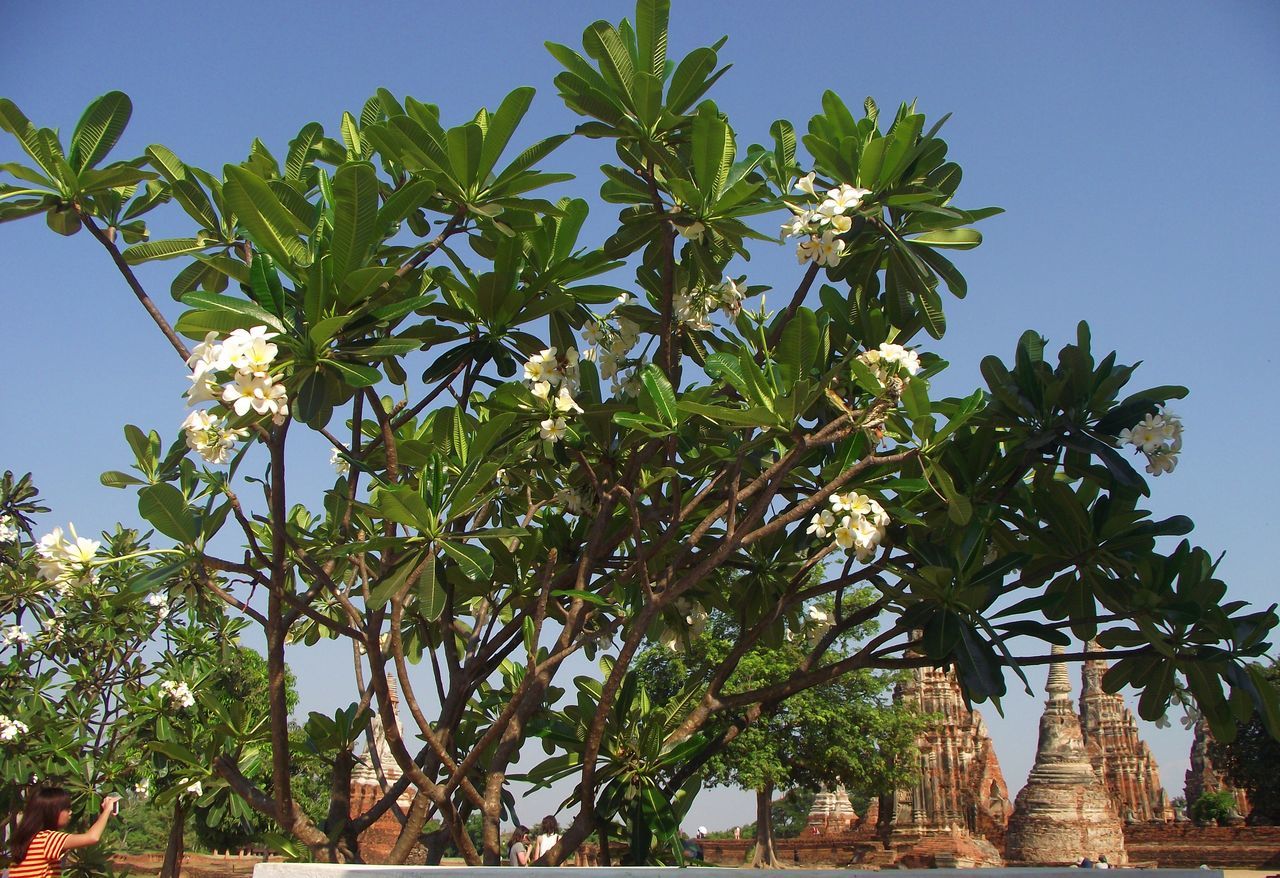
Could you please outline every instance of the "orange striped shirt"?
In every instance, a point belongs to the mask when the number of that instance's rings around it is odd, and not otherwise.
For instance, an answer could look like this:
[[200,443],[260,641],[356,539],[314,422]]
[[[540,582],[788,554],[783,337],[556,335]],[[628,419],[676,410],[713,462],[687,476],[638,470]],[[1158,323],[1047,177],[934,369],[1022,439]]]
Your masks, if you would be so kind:
[[42,830],[33,837],[26,855],[22,861],[10,867],[9,878],[58,878],[62,871],[62,861],[68,834],[51,830]]

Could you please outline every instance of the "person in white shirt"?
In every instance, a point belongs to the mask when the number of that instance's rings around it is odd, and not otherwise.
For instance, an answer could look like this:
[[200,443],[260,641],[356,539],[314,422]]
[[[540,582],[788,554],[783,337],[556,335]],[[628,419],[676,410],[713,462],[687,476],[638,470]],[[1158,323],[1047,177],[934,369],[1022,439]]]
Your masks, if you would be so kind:
[[553,815],[547,815],[541,822],[538,835],[535,840],[532,853],[530,857],[530,863],[536,863],[541,857],[552,849],[558,842],[560,838],[558,823]]

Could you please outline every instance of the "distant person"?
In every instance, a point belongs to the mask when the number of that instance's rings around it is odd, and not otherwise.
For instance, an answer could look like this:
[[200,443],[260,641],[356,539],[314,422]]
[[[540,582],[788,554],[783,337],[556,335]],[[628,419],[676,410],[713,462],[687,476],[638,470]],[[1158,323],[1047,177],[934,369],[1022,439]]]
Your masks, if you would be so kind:
[[1101,869],[1109,869],[1110,865],[1105,854],[1099,856],[1095,869],[1096,868]]
[[513,866],[527,866],[529,862],[528,844],[529,840],[529,828],[523,825],[519,825],[513,830],[508,846],[508,865]]
[[115,796],[104,796],[101,813],[88,831],[78,834],[62,832],[71,821],[71,796],[65,789],[58,787],[44,787],[31,794],[20,822],[12,837],[10,849],[14,862],[9,871],[10,878],[56,878],[62,874],[62,861],[66,851],[91,846],[98,843],[119,798]]
[[704,860],[704,852],[702,846],[697,842],[689,838],[685,832],[681,831],[680,836],[681,842],[682,854],[685,859]]
[[741,828],[736,826],[735,826],[733,830],[733,838],[736,840],[740,840],[741,836]]
[[708,838],[708,829],[704,826],[698,826],[696,838],[700,840]]
[[1078,865],[1079,868],[1086,869],[1090,869],[1094,868],[1094,863],[1088,856],[1084,856],[1081,860]]
[[548,815],[540,822],[539,833],[536,837],[530,862],[536,862],[556,845],[560,838],[558,823],[553,815]]

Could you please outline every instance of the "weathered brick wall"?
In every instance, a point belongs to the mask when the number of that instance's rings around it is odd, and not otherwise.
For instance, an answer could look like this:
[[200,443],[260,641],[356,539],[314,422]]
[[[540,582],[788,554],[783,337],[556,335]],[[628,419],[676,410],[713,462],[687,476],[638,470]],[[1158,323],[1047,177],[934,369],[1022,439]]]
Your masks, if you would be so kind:
[[1199,866],[1274,869],[1280,866],[1280,827],[1226,827],[1212,826],[1202,827],[1191,824],[1135,824],[1124,828],[1125,841],[1130,862],[1153,862],[1162,868],[1195,868]]

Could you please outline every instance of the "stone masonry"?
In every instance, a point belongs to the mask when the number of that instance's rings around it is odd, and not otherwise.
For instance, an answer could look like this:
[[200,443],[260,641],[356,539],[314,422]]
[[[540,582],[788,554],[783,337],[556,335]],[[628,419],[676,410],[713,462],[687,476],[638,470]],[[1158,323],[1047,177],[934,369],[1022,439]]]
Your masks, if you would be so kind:
[[[1064,662],[1058,661],[1051,665],[1046,688],[1049,696],[1041,719],[1036,759],[1025,787],[1019,792],[1005,838],[1005,859],[1012,865],[1064,865],[1074,863],[1086,856],[1095,859],[1104,854],[1114,866],[1127,863],[1122,823],[1113,808],[1110,796],[1094,769],[1086,749],[1079,716],[1072,708],[1070,679]],[[1053,651],[1060,654],[1064,650],[1056,645]]]
[[1102,678],[1108,667],[1104,660],[1093,660],[1085,663],[1080,701],[1080,717],[1084,742],[1090,761],[1105,784],[1116,814],[1127,824],[1172,820],[1172,810],[1160,780],[1159,769],[1149,747],[1140,737],[1135,717],[1125,705],[1121,694],[1107,693],[1102,686]]
[[1236,809],[1241,816],[1247,816],[1250,811],[1247,795],[1244,791],[1229,785],[1213,764],[1207,747],[1213,739],[1207,720],[1201,718],[1195,724],[1193,741],[1190,753],[1190,766],[1185,775],[1185,797],[1188,809],[1204,794],[1227,790],[1231,792],[1236,800]]

